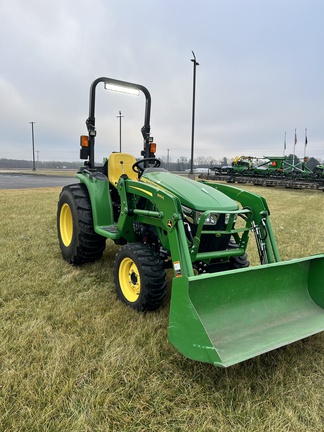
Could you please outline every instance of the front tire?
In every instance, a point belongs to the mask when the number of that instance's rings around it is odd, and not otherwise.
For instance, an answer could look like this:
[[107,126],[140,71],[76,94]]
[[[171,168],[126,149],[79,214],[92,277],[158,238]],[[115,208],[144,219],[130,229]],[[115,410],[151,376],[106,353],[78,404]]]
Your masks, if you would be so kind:
[[114,266],[114,279],[118,298],[134,309],[139,311],[154,310],[158,309],[162,303],[166,293],[166,283],[165,272],[159,254],[152,247],[147,244],[139,243],[131,243],[122,246],[116,255]]
[[95,261],[100,259],[105,248],[106,239],[95,233],[93,226],[92,212],[90,199],[87,188],[83,183],[68,185],[63,188],[59,198],[57,214],[57,228],[59,241],[62,254],[64,259],[70,263],[76,265]]
[[[240,256],[234,256],[230,257],[230,261],[231,269],[236,269],[245,268],[249,267],[250,263],[248,259],[248,256],[246,252],[244,255]],[[238,248],[238,246],[234,240],[232,239],[231,238],[228,247],[228,249],[234,249]]]

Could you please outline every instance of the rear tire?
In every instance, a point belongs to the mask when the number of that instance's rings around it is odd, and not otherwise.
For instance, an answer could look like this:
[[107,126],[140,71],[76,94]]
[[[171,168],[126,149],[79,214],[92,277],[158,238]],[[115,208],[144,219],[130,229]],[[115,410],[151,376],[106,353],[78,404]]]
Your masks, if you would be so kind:
[[92,212],[90,199],[87,188],[83,183],[68,185],[63,188],[59,198],[57,214],[57,228],[59,241],[62,254],[65,260],[72,264],[76,265],[88,262],[92,262],[100,259],[105,248],[106,239],[95,233],[93,226]]
[[158,309],[162,303],[166,293],[166,283],[165,272],[159,254],[152,247],[147,244],[139,243],[131,243],[122,246],[116,255],[114,266],[114,279],[118,298],[134,309],[139,311],[154,310]]

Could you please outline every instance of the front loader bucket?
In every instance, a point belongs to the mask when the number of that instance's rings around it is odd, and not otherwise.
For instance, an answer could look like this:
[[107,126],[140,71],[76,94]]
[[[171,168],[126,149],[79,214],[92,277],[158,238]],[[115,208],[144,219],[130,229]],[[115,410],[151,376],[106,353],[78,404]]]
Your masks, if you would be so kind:
[[305,258],[219,273],[174,278],[172,288],[169,327],[169,340],[181,353],[192,359],[226,367],[243,361],[320,332],[324,330],[324,254]]

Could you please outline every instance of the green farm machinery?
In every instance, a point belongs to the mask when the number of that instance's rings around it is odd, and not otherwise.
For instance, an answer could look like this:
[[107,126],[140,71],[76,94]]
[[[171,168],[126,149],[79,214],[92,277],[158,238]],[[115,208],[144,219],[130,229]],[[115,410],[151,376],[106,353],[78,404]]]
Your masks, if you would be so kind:
[[[82,136],[80,158],[86,160],[76,176],[78,183],[64,187],[59,198],[57,217],[58,236],[63,258],[71,264],[78,265],[100,259],[106,246],[107,238],[119,246],[114,263],[114,278],[117,296],[127,305],[138,311],[157,310],[164,300],[167,288],[166,268],[173,272],[169,318],[168,339],[182,354],[194,360],[211,363],[217,366],[227,367],[320,332],[324,330],[324,254],[281,262],[270,221],[270,212],[265,199],[255,194],[228,185],[194,180],[168,172],[160,166],[160,161],[155,157],[156,147],[150,134],[151,97],[149,91],[143,86],[103,77],[95,80],[90,87],[89,117],[87,121],[88,135]],[[140,159],[136,160],[133,155],[119,152],[113,153],[100,165],[96,165],[94,153],[96,132],[95,121],[95,97],[98,84],[104,84],[104,88],[143,93],[145,97],[144,125],[141,130],[144,144]],[[249,239],[254,238],[261,265],[250,267],[246,252]]]

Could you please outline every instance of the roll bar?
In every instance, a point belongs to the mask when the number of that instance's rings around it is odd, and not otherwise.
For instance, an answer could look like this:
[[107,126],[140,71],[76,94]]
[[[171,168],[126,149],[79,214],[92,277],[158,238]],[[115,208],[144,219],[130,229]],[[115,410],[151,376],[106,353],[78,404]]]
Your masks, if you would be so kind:
[[89,144],[86,158],[89,158],[89,168],[94,168],[95,163],[94,158],[94,149],[96,132],[95,125],[95,112],[96,90],[97,85],[103,81],[104,85],[109,84],[115,86],[141,91],[145,96],[146,100],[145,105],[144,124],[141,130],[144,141],[144,149],[141,153],[144,158],[147,158],[151,156],[149,143],[152,141],[150,137],[150,124],[151,102],[151,96],[147,88],[141,85],[105,77],[101,77],[94,80],[90,87],[89,108],[89,116],[86,121],[89,137]]

